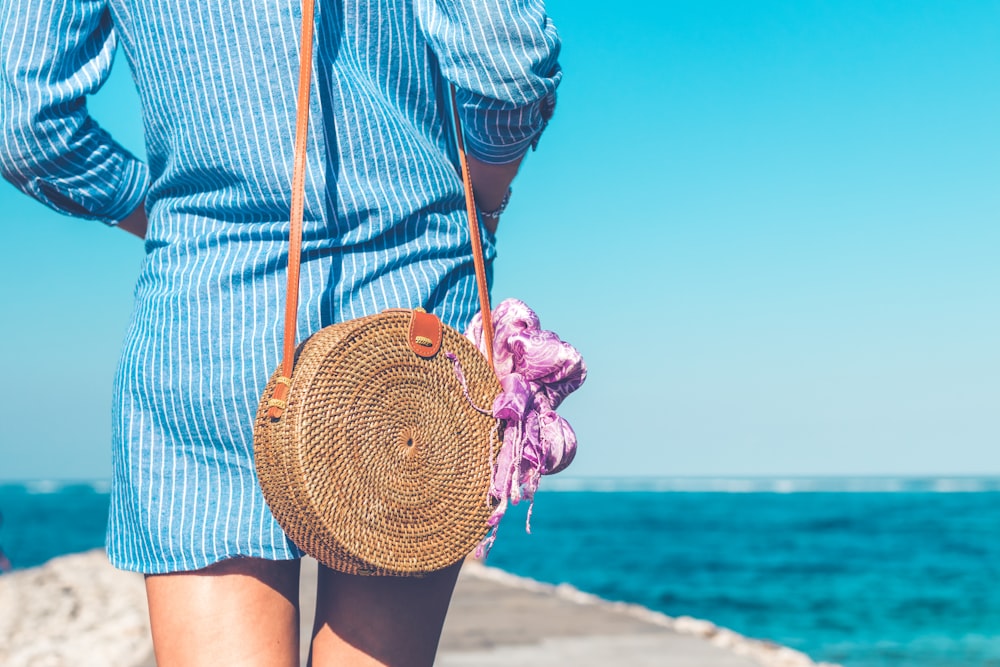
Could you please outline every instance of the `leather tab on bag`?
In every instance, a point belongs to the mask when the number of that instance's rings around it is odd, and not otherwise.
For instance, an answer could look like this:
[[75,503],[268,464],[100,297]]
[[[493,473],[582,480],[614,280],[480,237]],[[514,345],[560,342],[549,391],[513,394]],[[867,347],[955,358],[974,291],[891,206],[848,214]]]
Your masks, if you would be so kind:
[[408,336],[408,343],[412,351],[419,356],[425,358],[430,358],[436,355],[440,349],[442,340],[442,323],[436,316],[421,309],[416,309],[412,311]]

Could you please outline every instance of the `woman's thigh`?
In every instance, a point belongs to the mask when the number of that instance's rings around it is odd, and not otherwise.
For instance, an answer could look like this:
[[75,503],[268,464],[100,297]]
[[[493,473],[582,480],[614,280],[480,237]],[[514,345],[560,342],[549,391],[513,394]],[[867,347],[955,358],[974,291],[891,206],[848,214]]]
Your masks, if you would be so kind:
[[290,667],[299,663],[298,602],[299,560],[273,561],[251,558],[240,558],[225,561],[199,571],[146,576],[146,586],[156,660],[159,667],[192,667],[225,665]]
[[348,575],[319,566],[317,604],[310,663],[313,667],[343,666],[348,667],[430,667],[433,663],[444,620],[462,562],[421,578],[375,577]]

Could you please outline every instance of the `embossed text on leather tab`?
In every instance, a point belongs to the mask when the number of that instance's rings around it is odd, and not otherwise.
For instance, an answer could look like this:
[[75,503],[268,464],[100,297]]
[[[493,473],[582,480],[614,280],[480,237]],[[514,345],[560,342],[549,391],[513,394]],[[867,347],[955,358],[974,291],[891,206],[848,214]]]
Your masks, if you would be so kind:
[[408,337],[408,343],[412,351],[419,356],[425,358],[430,358],[436,355],[440,349],[442,340],[442,323],[434,314],[424,312],[421,308],[412,311]]

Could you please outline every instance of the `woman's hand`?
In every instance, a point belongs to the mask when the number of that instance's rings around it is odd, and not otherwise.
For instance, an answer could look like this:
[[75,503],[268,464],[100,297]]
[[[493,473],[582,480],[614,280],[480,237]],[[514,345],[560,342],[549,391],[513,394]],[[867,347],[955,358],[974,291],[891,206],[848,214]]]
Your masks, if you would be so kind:
[[143,202],[127,217],[116,226],[140,238],[145,238],[148,223],[145,208],[145,202]]

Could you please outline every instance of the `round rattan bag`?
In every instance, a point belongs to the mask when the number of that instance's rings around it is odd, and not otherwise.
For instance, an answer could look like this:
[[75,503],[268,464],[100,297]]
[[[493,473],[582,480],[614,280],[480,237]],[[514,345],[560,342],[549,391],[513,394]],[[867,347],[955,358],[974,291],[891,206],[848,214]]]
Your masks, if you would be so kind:
[[[486,533],[491,507],[489,495],[496,421],[488,412],[501,388],[487,360],[462,334],[419,311],[391,311],[326,327],[298,347],[283,413],[276,419],[269,412],[269,399],[281,375],[281,367],[273,375],[260,403],[254,433],[256,466],[263,493],[277,521],[298,547],[332,569],[355,574],[410,575],[433,571],[451,565],[470,553]],[[414,323],[419,316],[422,328],[436,328],[437,334],[414,336]]]

